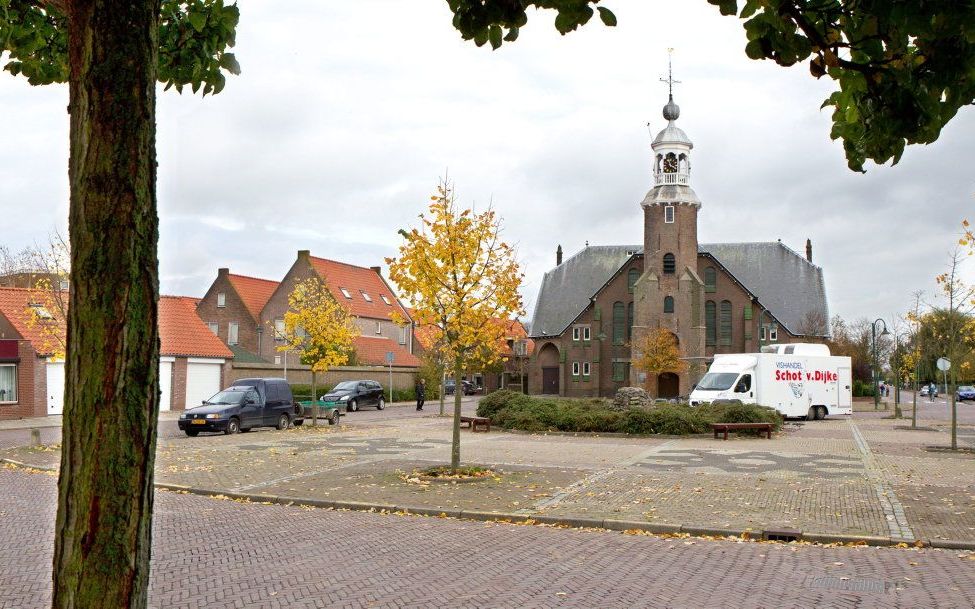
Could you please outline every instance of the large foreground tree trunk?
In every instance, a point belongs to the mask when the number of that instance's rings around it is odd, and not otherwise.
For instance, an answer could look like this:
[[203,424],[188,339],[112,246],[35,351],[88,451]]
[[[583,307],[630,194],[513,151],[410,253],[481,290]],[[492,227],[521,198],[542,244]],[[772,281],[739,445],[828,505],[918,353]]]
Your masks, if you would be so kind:
[[59,608],[144,608],[147,601],[153,497],[153,469],[158,408],[157,269],[158,224],[155,195],[155,88],[157,65],[157,22],[160,8],[158,0],[68,0],[70,79],[70,209],[71,281],[63,438],[53,572],[53,606]]

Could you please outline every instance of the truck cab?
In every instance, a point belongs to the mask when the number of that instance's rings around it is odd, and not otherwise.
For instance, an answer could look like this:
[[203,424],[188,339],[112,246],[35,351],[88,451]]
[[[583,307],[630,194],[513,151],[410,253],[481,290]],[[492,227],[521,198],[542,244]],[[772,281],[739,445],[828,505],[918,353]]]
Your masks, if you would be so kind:
[[755,403],[754,378],[754,369],[756,365],[756,358],[748,355],[720,355],[715,357],[714,362],[707,372],[696,385],[689,398],[690,404],[694,406],[717,400],[738,400],[744,403]]

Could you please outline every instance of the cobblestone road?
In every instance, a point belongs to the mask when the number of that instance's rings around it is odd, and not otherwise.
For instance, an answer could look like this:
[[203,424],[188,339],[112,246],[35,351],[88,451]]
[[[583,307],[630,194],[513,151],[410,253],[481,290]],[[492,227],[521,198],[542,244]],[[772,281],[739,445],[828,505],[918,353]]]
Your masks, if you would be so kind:
[[[969,609],[975,605],[975,563],[966,552],[862,547],[857,548],[770,544],[640,536],[601,531],[588,531],[246,504],[167,492],[157,493],[149,606],[162,609],[460,607],[528,608],[537,607],[712,609],[716,608],[854,608]],[[49,606],[55,487],[54,477],[0,468],[0,609],[41,609]]]

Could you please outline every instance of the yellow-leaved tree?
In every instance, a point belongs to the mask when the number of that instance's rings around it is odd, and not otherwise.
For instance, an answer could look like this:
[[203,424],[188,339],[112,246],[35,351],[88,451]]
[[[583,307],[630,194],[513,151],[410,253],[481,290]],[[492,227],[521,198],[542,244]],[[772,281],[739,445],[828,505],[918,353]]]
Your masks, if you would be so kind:
[[298,283],[289,296],[289,309],[284,316],[284,336],[285,344],[278,347],[279,351],[297,351],[302,364],[310,366],[312,378],[312,424],[316,426],[319,413],[317,390],[317,374],[326,372],[332,367],[347,364],[354,349],[354,342],[360,331],[353,315],[333,298],[323,281],[317,278],[311,278]]
[[632,346],[633,358],[633,365],[637,370],[646,374],[645,389],[654,396],[658,394],[657,380],[659,375],[665,373],[681,374],[687,370],[688,364],[681,356],[676,336],[668,330],[661,328],[656,328],[648,331],[645,335],[633,342]]
[[399,231],[405,241],[399,248],[399,257],[386,259],[392,280],[397,284],[403,297],[413,304],[413,320],[419,326],[432,326],[439,339],[433,342],[433,347],[441,352],[455,380],[451,468],[455,471],[460,465],[461,374],[471,362],[489,363],[500,358],[505,326],[494,322],[498,318],[507,319],[524,313],[518,289],[523,277],[516,259],[514,248],[501,239],[501,219],[490,209],[481,213],[457,205],[452,185],[444,181],[439,185],[426,214],[421,214],[421,227]]

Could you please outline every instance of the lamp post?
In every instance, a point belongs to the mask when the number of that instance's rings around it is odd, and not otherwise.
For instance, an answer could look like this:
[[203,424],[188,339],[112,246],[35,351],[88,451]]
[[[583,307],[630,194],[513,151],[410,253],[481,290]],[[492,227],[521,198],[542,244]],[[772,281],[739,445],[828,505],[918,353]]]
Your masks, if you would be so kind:
[[873,357],[872,375],[875,410],[879,410],[879,393],[877,368],[879,367],[877,349],[877,324],[880,323],[883,327],[881,337],[885,336],[889,334],[886,324],[882,318],[877,318],[871,325],[872,335]]

